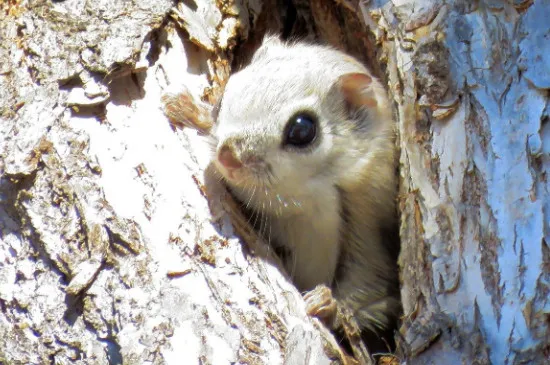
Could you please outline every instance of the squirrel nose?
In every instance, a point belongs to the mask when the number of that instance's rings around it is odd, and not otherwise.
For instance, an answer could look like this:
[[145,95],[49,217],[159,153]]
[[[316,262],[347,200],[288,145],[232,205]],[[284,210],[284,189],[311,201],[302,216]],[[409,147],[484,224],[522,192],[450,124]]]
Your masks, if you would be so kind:
[[239,168],[243,166],[241,161],[234,155],[233,151],[229,146],[225,145],[223,146],[222,146],[218,153],[218,160],[225,168],[230,169],[235,169]]

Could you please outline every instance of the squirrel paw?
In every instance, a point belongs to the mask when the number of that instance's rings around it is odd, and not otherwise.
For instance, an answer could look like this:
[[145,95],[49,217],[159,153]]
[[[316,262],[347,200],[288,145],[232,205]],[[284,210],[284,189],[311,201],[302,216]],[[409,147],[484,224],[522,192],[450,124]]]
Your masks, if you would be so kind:
[[306,310],[309,315],[318,318],[324,325],[330,329],[334,329],[336,326],[338,310],[338,304],[335,298],[333,297],[331,289],[323,284],[317,286],[312,290],[308,292],[304,295],[304,300],[306,304]]

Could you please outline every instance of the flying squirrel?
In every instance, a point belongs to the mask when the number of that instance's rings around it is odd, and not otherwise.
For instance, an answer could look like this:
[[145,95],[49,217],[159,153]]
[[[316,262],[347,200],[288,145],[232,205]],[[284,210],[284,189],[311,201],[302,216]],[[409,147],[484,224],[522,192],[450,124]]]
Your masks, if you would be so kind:
[[[401,310],[397,266],[398,241],[396,237],[396,168],[395,129],[387,94],[379,81],[356,59],[330,47],[300,42],[286,42],[268,35],[255,53],[249,65],[230,76],[220,101],[211,115],[212,127],[205,127],[206,112],[185,98],[165,98],[165,112],[174,125],[191,125],[207,134],[213,145],[212,163],[233,196],[241,203],[258,233],[278,252],[287,272],[300,291],[309,292],[305,297],[308,313],[318,316],[330,327],[337,327],[331,303],[348,309],[368,338],[387,336],[384,340],[389,342]],[[323,290],[328,290],[329,296],[317,295]]]

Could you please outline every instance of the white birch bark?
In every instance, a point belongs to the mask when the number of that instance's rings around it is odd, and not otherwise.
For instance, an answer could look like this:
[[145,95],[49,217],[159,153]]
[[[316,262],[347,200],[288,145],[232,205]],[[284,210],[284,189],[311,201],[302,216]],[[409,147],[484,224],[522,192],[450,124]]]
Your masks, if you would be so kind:
[[430,1],[395,1],[381,12],[389,42],[384,42],[390,56],[388,67],[393,94],[398,104],[401,155],[400,170],[402,184],[400,197],[402,252],[400,257],[404,314],[403,334],[409,364],[520,364],[542,364],[550,362],[550,303],[548,299],[550,279],[550,208],[548,172],[550,167],[550,125],[548,121],[548,89],[550,85],[550,2],[452,1],[444,4]]
[[202,192],[203,169],[209,156],[196,131],[173,132],[159,105],[162,94],[177,84],[186,86],[193,94],[218,93],[219,84],[228,76],[231,50],[238,37],[247,34],[250,20],[258,15],[260,4],[226,4],[221,12],[214,1],[198,1],[196,7],[181,4],[175,9],[171,1],[135,2],[24,2],[3,5],[6,15],[1,22],[1,91],[2,95],[0,209],[0,363],[11,364],[200,364],[290,364],[305,358],[310,363],[326,364],[340,356],[335,342],[319,324],[306,316],[300,294],[274,266],[247,254],[234,234],[226,214],[218,209],[213,220]]

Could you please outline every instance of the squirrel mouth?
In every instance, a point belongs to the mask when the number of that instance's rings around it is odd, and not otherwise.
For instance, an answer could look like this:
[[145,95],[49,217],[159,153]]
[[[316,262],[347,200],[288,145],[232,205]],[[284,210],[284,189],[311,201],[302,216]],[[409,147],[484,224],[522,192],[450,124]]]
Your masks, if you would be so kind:
[[237,182],[244,180],[242,174],[243,176],[242,172],[243,168],[239,168],[235,169],[226,168],[224,169],[226,178],[227,178],[232,181]]
[[244,165],[238,168],[229,168],[222,165],[219,161],[215,161],[215,164],[218,170],[228,184],[245,188],[254,188],[269,189],[273,187],[276,180],[274,176],[266,166],[261,166],[254,164],[250,166]]
[[228,182],[235,185],[244,186],[268,186],[270,181],[266,175],[259,171],[245,167],[233,169],[223,168],[221,170],[222,174]]

